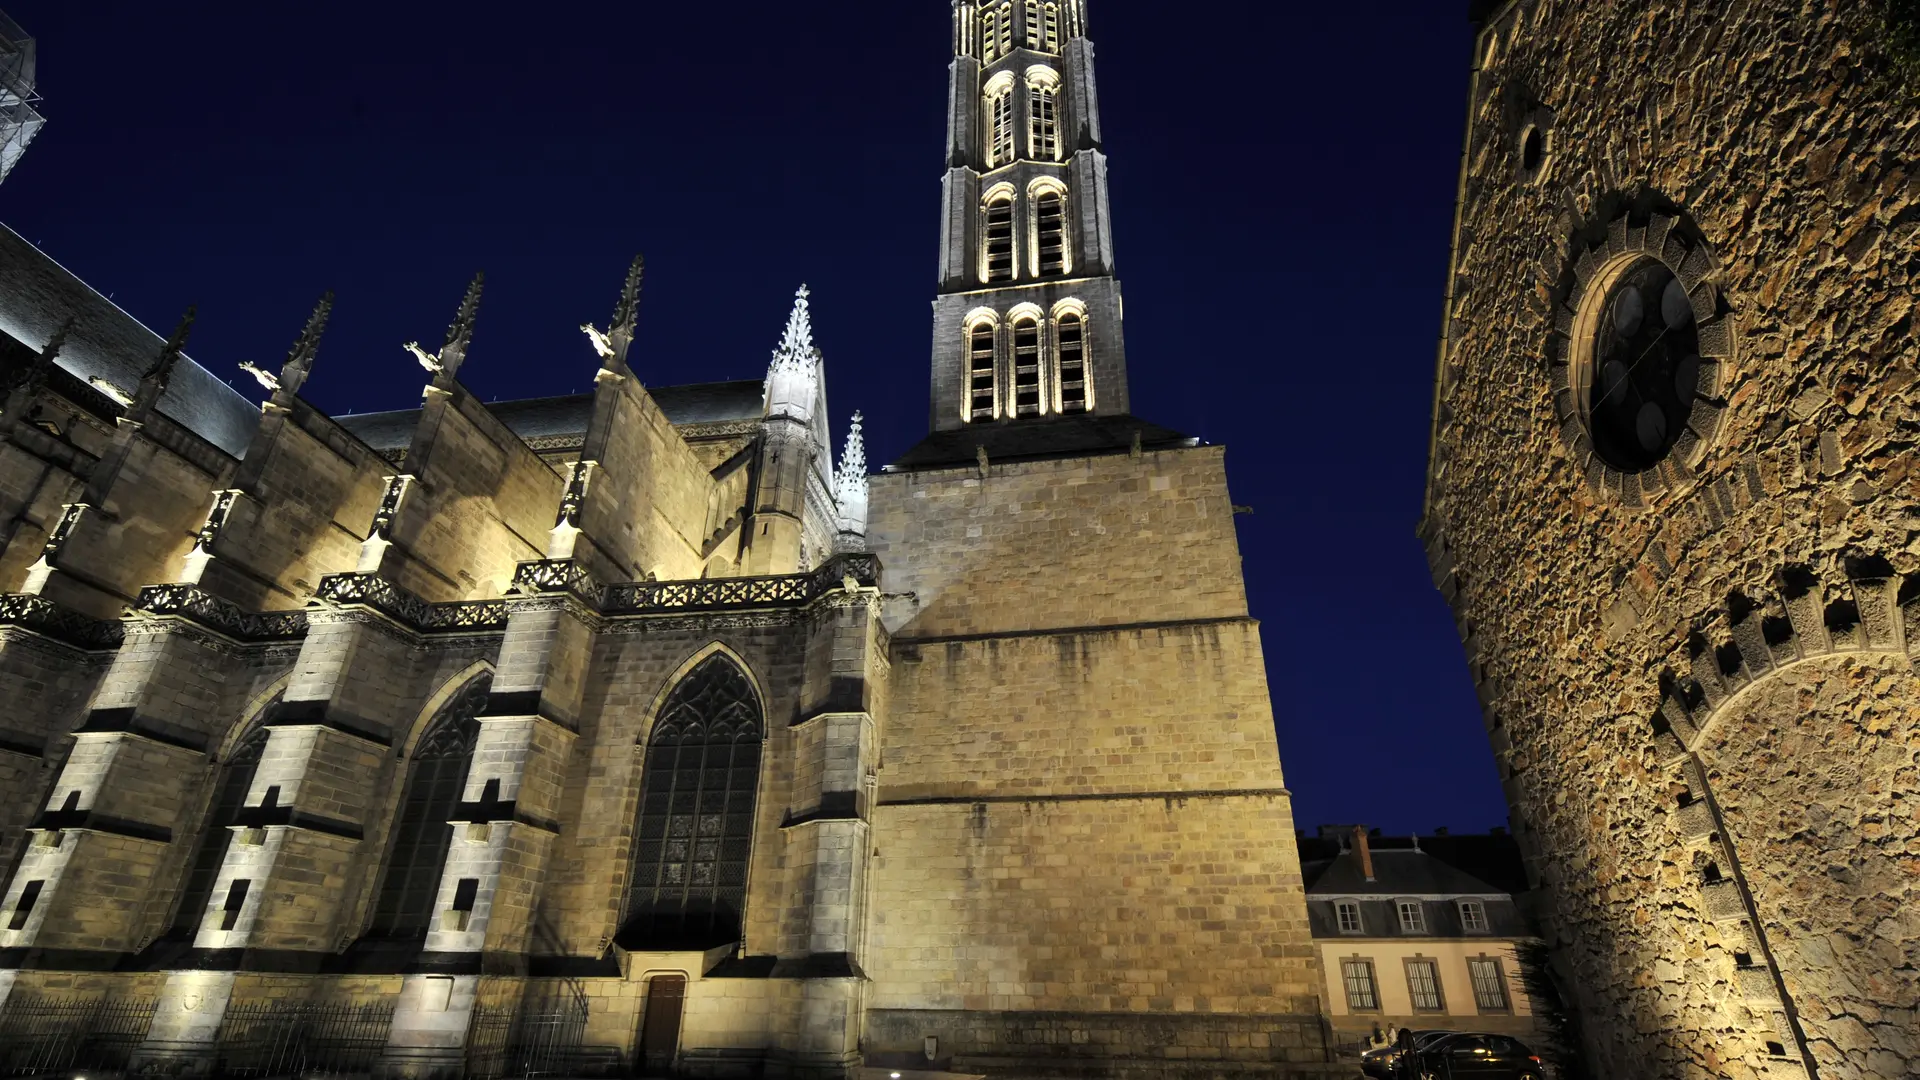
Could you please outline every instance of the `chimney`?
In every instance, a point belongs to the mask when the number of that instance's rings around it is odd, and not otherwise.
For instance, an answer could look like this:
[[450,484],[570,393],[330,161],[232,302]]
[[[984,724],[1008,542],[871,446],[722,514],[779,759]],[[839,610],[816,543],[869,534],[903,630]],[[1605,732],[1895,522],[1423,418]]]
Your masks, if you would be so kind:
[[1370,848],[1368,832],[1365,826],[1356,825],[1353,829],[1353,849],[1358,854],[1365,881],[1376,881]]

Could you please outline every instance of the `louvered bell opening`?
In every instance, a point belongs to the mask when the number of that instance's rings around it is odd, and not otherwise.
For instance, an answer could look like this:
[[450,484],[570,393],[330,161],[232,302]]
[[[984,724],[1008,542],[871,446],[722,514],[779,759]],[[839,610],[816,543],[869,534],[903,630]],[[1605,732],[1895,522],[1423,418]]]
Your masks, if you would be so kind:
[[1040,273],[1044,275],[1056,275],[1065,271],[1064,218],[1062,201],[1059,195],[1050,193],[1040,197],[1037,212],[1037,225],[1039,245]]
[[973,332],[971,345],[970,368],[970,415],[975,421],[993,419],[994,393],[994,336],[991,327],[981,326]]
[[986,211],[986,264],[987,278],[991,283],[1013,280],[1013,207],[1010,200],[1001,200],[990,204]]
[[1036,416],[1041,412],[1040,395],[1039,328],[1036,321],[1027,320],[1014,325],[1014,404],[1016,416]]
[[1067,413],[1084,412],[1086,407],[1085,349],[1083,324],[1077,316],[1067,315],[1061,319],[1059,326],[1060,348],[1060,370],[1062,411]]

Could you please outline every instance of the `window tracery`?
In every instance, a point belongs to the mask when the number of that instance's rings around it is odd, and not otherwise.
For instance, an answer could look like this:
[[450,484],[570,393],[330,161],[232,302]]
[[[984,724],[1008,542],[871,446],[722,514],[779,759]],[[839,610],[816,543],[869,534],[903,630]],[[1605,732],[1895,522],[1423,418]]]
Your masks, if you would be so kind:
[[626,923],[620,935],[624,946],[709,947],[740,939],[764,730],[758,697],[745,671],[729,657],[716,653],[696,665],[670,693],[655,722],[646,748],[635,829]]
[[406,785],[390,843],[388,859],[369,931],[373,937],[422,938],[431,928],[442,873],[451,842],[453,818],[460,802],[480,731],[477,717],[486,702],[492,677],[486,674],[472,681],[442,707],[411,754]]

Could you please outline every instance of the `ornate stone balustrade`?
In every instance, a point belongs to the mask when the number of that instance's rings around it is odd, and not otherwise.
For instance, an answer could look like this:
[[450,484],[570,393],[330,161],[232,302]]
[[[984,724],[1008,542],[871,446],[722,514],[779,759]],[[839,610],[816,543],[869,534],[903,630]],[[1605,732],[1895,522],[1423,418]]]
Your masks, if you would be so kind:
[[304,636],[307,630],[307,616],[303,610],[278,611],[259,613],[247,612],[234,603],[212,595],[191,584],[165,584],[148,586],[142,589],[135,607],[135,611],[149,614],[178,616],[225,635],[245,642],[261,642],[295,640]]
[[759,577],[625,583],[599,588],[579,565],[568,560],[521,563],[513,587],[523,593],[572,592],[608,616],[693,613],[743,609],[803,606],[852,580],[857,586],[877,587],[881,568],[877,556],[864,553],[837,555],[816,570],[799,574]]
[[124,631],[121,624],[114,621],[98,620],[62,607],[40,596],[21,594],[0,594],[0,626],[15,626],[30,630],[87,650],[116,648],[123,639]]

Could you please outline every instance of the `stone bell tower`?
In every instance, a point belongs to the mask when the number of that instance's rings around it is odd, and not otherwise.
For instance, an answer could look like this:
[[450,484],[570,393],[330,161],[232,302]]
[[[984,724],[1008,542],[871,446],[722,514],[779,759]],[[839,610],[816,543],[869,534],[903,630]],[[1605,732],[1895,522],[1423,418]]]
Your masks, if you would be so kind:
[[933,351],[932,427],[939,432],[971,425],[1079,414],[1122,415],[1128,410],[1119,282],[1115,281],[1106,172],[1085,0],[955,0],[950,112]]

